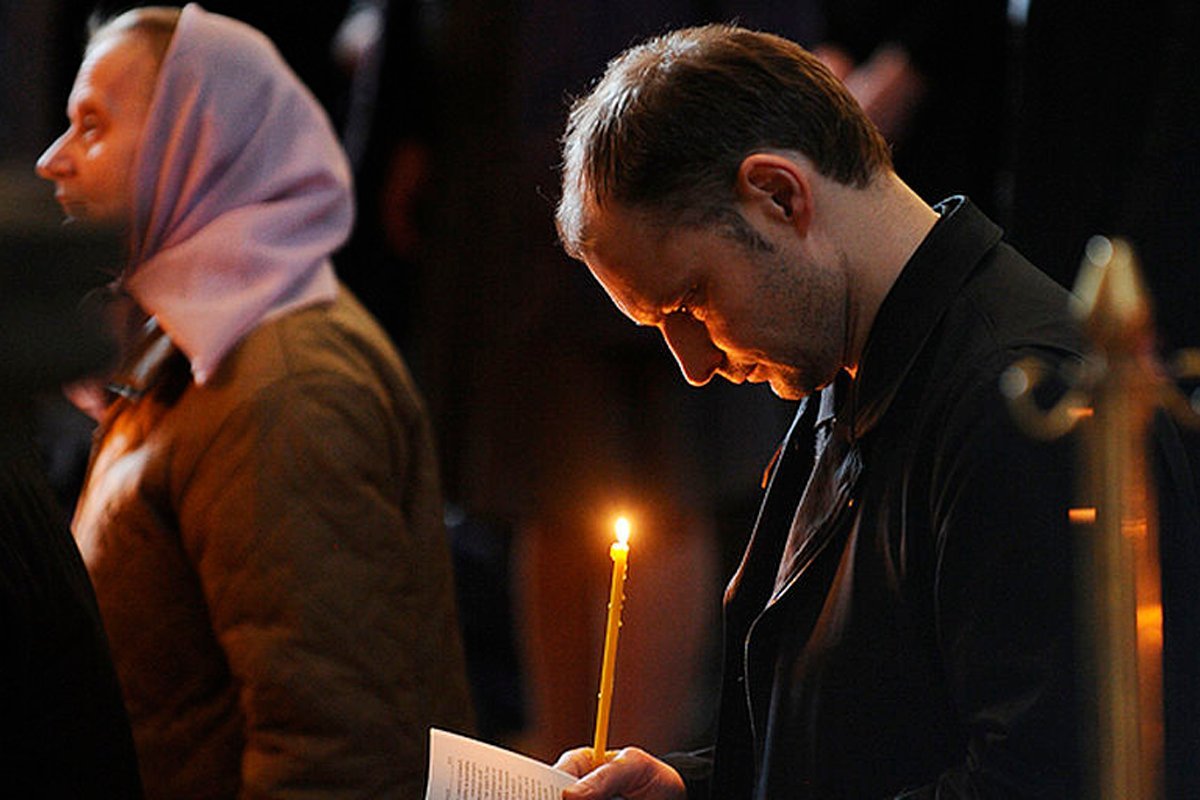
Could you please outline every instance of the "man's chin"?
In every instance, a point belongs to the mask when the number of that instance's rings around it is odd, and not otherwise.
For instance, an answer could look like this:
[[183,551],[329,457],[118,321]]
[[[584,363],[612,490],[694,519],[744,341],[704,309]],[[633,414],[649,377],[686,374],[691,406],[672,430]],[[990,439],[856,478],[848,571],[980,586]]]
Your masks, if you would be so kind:
[[777,368],[765,366],[761,363],[754,366],[739,379],[729,379],[736,383],[747,383],[756,385],[767,384],[771,387],[773,393],[782,399],[790,401],[800,400],[812,393],[813,389],[803,384],[800,380],[800,376],[789,370],[781,371]]
[[813,388],[807,385],[801,380],[802,376],[790,370],[766,369],[759,365],[747,379],[752,382],[769,384],[774,394],[783,400],[792,401],[800,400],[812,393]]
[[788,401],[799,401],[812,392],[803,390],[789,383],[785,382],[772,380],[769,383],[774,394],[781,399]]
[[761,368],[757,368],[754,372],[746,377],[746,382],[756,385],[768,384],[775,395],[784,400],[800,400],[808,393],[799,388],[794,381],[790,380],[785,376],[774,372],[766,373]]

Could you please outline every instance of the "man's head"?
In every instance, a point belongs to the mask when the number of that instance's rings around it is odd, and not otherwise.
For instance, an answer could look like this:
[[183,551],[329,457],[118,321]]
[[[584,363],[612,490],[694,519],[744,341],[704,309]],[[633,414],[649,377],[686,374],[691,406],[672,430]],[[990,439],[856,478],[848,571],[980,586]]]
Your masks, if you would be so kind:
[[591,212],[612,203],[651,214],[664,225],[700,225],[727,217],[734,204],[735,177],[743,158],[758,151],[793,151],[804,155],[821,174],[840,183],[862,187],[891,165],[889,148],[846,89],[819,60],[799,46],[779,37],[718,24],[676,31],[635,46],[614,59],[592,91],[573,105],[563,140],[562,193],[556,221],[566,251],[577,257],[587,247]]
[[127,228],[132,220],[134,162],[154,93],[155,80],[179,16],[178,9],[156,7],[135,9],[94,27],[67,103],[68,129],[38,158],[37,174],[56,184],[56,197],[69,217]]
[[884,141],[843,86],[809,52],[781,38],[722,25],[676,31],[631,49],[614,60],[591,93],[573,106],[563,143],[563,194],[556,219],[565,249],[586,264],[622,311],[637,323],[658,327],[690,383],[701,385],[717,373],[734,382],[769,382],[777,395],[794,400],[824,385],[849,363],[854,312],[849,265],[839,237],[827,235],[829,219],[852,205],[845,198],[876,185],[879,176],[890,173],[890,156]]

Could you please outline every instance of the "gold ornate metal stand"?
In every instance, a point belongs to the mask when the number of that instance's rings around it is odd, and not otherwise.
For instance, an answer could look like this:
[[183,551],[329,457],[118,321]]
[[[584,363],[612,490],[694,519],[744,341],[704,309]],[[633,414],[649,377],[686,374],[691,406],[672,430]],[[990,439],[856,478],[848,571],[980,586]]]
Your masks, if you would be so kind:
[[[1152,311],[1132,250],[1123,240],[1091,239],[1075,291],[1083,324],[1093,350],[1078,374],[1067,376],[1068,391],[1051,409],[1041,409],[1033,399],[1033,391],[1045,377],[1045,366],[1033,359],[1020,362],[1006,375],[1005,388],[1018,421],[1031,434],[1049,440],[1079,429],[1081,462],[1078,505],[1068,513],[1078,535],[1078,596],[1083,694],[1085,701],[1085,769],[1092,785],[1088,796],[1102,800],[1156,800],[1163,797],[1162,612],[1157,520],[1147,463],[1148,429],[1156,407],[1168,408],[1182,424],[1200,426],[1200,419],[1154,355]],[[1200,377],[1200,354],[1188,353],[1175,360],[1175,378]]]

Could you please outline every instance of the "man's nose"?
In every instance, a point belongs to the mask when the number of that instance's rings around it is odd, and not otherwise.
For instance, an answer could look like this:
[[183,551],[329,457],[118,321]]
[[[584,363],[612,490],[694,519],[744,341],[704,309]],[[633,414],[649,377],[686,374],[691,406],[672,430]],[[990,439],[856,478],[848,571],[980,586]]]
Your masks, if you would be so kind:
[[61,134],[41,155],[36,161],[36,172],[42,179],[53,180],[69,175],[72,170],[72,164],[65,150],[69,132]]
[[704,324],[690,317],[676,314],[668,316],[662,324],[661,331],[665,341],[675,357],[688,382],[696,386],[702,386],[708,382],[725,361],[725,354],[714,345]]

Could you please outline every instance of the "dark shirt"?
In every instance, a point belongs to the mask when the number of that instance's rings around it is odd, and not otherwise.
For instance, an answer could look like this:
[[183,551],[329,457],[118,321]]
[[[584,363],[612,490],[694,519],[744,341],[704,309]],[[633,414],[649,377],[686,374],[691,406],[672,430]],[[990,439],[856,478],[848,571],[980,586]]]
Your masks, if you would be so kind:
[[[1068,310],[1067,294],[1000,240],[1002,232],[967,201],[957,197],[938,208],[943,215],[902,272],[876,316],[855,381],[845,374],[829,389],[803,403],[775,468],[748,551],[726,594],[724,683],[711,783],[695,763],[675,762],[689,784],[689,796],[720,798],[877,798],[901,796],[1075,796],[1078,776],[1073,679],[1071,550],[1067,514],[1073,492],[1070,443],[1035,441],[1018,430],[999,390],[1000,376],[1014,360],[1032,354],[1056,366],[1082,358],[1081,340]],[[815,461],[815,422],[834,410],[830,441]]]
[[36,452],[12,416],[6,412],[0,444],[0,653],[0,796],[37,797],[137,798],[142,794],[131,734],[91,584],[64,518],[45,481]]

